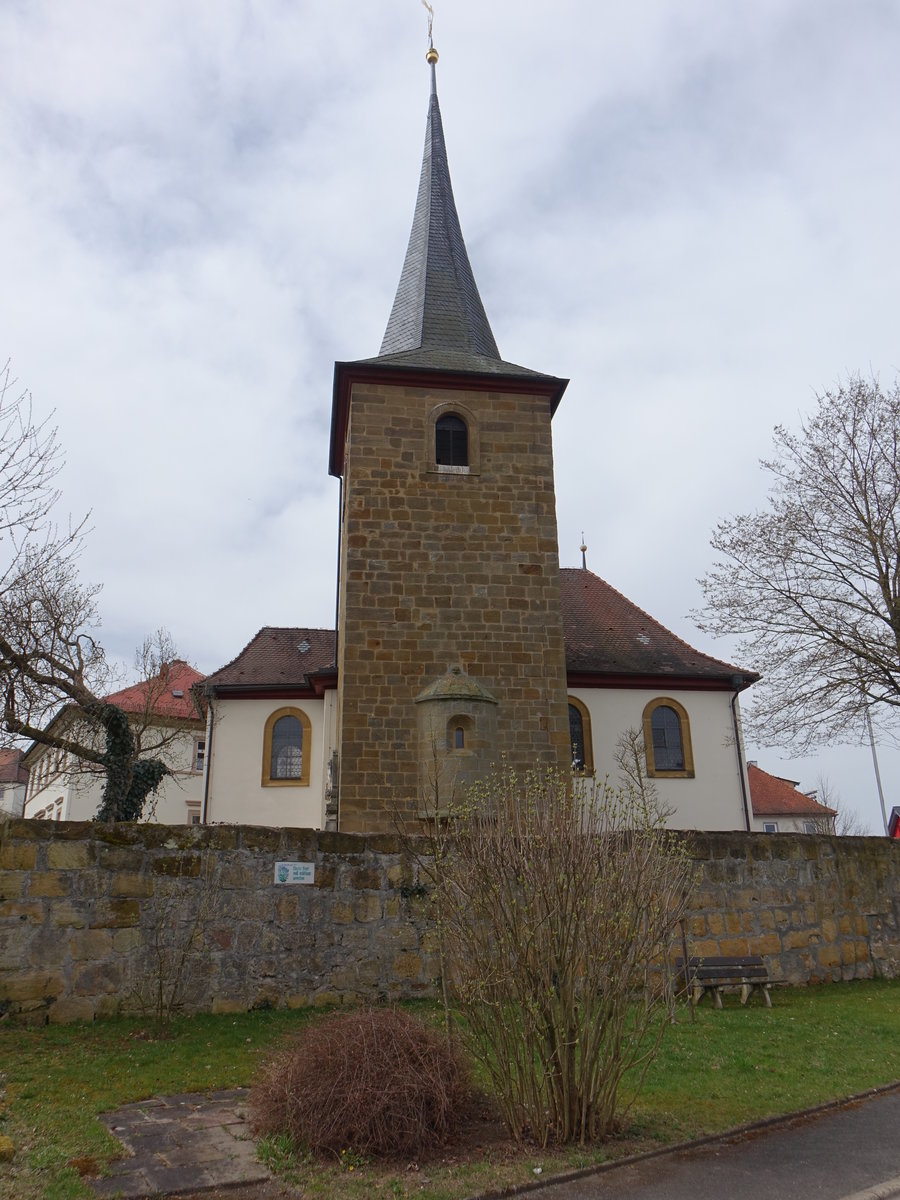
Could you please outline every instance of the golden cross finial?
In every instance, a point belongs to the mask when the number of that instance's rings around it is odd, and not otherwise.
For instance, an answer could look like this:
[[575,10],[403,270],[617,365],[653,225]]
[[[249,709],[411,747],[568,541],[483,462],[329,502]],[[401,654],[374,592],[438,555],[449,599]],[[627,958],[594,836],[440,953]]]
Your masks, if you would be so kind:
[[429,47],[433,49],[433,41],[432,34],[434,15],[434,11],[432,5],[426,0],[422,0],[422,4],[428,10],[428,29]]

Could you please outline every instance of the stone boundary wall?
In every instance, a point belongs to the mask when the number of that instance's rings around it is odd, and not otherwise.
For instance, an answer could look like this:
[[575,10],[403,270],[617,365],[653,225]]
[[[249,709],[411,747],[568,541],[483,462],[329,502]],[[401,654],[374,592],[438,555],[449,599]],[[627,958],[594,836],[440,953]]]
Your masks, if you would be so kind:
[[[157,979],[156,941],[169,953],[194,937],[182,981],[186,1009],[223,1012],[270,1005],[295,1007],[356,1000],[409,998],[434,993],[438,970],[435,934],[426,917],[427,882],[399,838],[245,826],[177,827],[12,820],[0,825],[0,1017],[41,1022],[86,1019],[139,1008]],[[900,974],[900,843],[874,838],[719,833],[689,835],[698,873],[686,925],[691,955],[762,953],[774,977],[797,984]],[[313,884],[276,884],[275,862],[315,863]],[[171,984],[177,953],[166,969]]]
[[690,835],[691,849],[698,868],[698,881],[690,900],[686,925],[691,956],[763,954],[772,977],[795,985],[874,977],[900,978],[900,843],[886,838],[788,834],[706,833]]

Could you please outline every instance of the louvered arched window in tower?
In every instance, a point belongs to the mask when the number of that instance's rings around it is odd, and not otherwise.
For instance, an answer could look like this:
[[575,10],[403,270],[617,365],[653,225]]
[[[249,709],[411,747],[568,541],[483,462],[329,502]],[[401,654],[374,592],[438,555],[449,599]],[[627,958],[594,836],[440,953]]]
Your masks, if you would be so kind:
[[435,423],[435,463],[439,466],[468,467],[469,463],[468,428],[464,420],[454,413],[445,413]]

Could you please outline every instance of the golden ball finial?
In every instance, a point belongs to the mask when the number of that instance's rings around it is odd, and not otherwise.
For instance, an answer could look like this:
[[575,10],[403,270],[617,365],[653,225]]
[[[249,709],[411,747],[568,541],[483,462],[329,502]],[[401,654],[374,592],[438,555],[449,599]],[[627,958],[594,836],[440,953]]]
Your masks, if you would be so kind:
[[439,57],[438,53],[434,47],[431,45],[426,53],[426,61],[431,65],[435,65],[438,61]]

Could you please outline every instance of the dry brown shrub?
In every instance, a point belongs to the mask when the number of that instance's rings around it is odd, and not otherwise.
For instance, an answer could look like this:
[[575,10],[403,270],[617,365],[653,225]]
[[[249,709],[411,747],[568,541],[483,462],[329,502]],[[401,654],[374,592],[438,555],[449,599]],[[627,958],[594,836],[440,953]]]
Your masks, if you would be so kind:
[[339,1156],[342,1150],[380,1157],[415,1156],[445,1141],[460,1120],[468,1093],[466,1072],[459,1054],[446,1036],[398,1009],[364,1009],[346,1013],[336,1013],[308,1025],[293,1043],[270,1061],[250,1094],[251,1121],[257,1134],[289,1133],[298,1145]]

